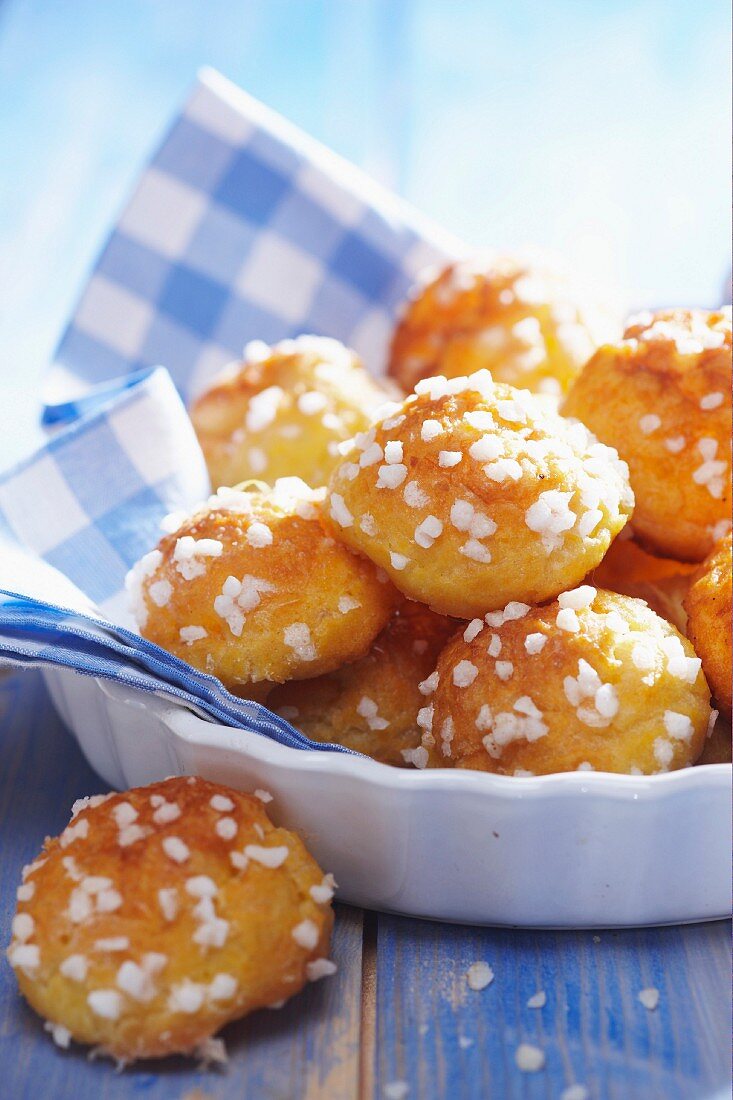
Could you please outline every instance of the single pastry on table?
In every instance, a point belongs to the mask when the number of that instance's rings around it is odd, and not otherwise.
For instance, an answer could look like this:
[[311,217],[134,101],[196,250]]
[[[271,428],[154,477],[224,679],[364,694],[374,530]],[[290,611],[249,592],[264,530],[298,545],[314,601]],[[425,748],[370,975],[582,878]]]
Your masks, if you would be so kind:
[[131,570],[126,581],[137,623],[142,635],[197,668],[214,675],[232,692],[262,701],[274,683],[317,676],[363,656],[392,613],[398,594],[373,564],[330,537],[319,519],[324,490],[312,490],[297,478],[278,479],[273,489],[259,482],[240,489],[222,489],[190,517],[170,516],[171,532]]
[[381,566],[404,594],[429,605],[435,612],[465,619],[502,607],[511,600],[537,604],[580,582],[600,561],[634,507],[626,467],[615,451],[597,442],[584,426],[548,411],[537,396],[493,381],[488,371],[479,371],[466,378],[423,380],[403,403],[394,405],[373,428],[342,447],[343,459],[330,478],[327,512],[334,534]]
[[656,613],[674,624],[681,633],[686,633],[687,618],[683,603],[693,573],[696,567],[694,563],[680,562],[650,554],[631,537],[631,533],[628,526],[613,543],[600,564],[588,574],[587,583],[605,589],[625,595],[645,600]]
[[389,372],[407,392],[422,378],[438,374],[448,377],[467,375],[479,369],[489,369],[496,380],[538,392],[558,394],[566,391],[569,384],[597,347],[601,337],[612,336],[607,322],[594,310],[582,307],[567,281],[544,262],[501,256],[478,256],[451,263],[414,291],[395,330],[390,353]]
[[270,347],[258,340],[246,346],[244,362],[231,365],[194,403],[190,416],[203,451],[214,487],[228,486],[257,477],[271,483],[283,476],[297,475],[313,487],[324,485],[338,459],[337,444],[369,426],[372,413],[393,394],[386,391],[364,368],[355,354],[336,340],[322,337],[302,336]]
[[702,751],[712,714],[708,686],[691,644],[670,624],[655,614],[644,602],[584,585],[539,608],[513,603],[472,623],[464,636],[458,635],[443,650],[437,665],[434,693],[422,721],[431,766],[470,768],[514,777],[578,770],[639,774],[664,772],[693,764]]
[[630,323],[621,342],[600,347],[574,383],[562,411],[582,421],[604,442],[616,448],[629,467],[636,503],[632,524],[635,537],[652,553],[692,563],[704,559],[718,539],[730,530],[731,498],[731,313],[725,311],[673,310],[643,314]]
[[121,793],[83,799],[75,805],[73,820],[59,837],[47,840],[38,859],[25,868],[7,954],[22,992],[62,1047],[72,1039],[98,1047],[121,1062],[179,1053],[206,1053],[212,1036],[225,1024],[263,1006],[275,1007],[301,990],[306,983],[334,972],[336,966],[327,959],[332,922],[333,879],[323,873],[295,833],[273,826],[260,799],[193,777],[182,777]]
[[713,551],[694,574],[685,599],[688,621],[687,631],[696,651],[702,659],[702,666],[716,702],[727,717],[731,717],[731,686],[732,668],[731,645],[732,597],[731,534],[717,544]]
[[425,756],[417,717],[425,702],[423,683],[434,670],[438,655],[448,639],[461,626],[458,622],[437,615],[421,604],[404,600],[364,657],[333,672],[306,682],[291,682],[276,688],[268,698],[268,706],[314,741],[338,743],[387,764],[403,766]]

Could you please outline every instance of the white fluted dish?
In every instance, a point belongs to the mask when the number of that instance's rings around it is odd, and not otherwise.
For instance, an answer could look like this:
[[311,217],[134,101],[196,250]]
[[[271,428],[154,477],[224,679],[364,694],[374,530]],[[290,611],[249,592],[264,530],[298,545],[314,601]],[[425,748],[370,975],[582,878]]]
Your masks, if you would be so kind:
[[270,808],[277,822],[298,830],[324,869],[335,873],[341,899],[365,907],[448,921],[529,927],[584,928],[694,922],[730,915],[731,766],[720,763],[647,778],[584,772],[520,779],[463,770],[402,770],[358,756],[287,748],[260,735],[205,721],[188,710],[142,692],[62,670],[45,672],[54,703],[94,769],[112,786],[122,788],[145,784],[173,774],[195,774],[245,790],[268,789],[275,799]]

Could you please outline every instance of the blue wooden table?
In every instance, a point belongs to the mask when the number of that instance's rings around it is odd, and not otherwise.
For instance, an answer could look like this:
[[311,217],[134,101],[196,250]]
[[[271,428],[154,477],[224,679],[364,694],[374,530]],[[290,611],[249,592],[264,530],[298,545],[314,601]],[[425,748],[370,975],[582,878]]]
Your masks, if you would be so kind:
[[[585,1085],[592,1100],[722,1100],[729,1095],[730,940],[727,922],[676,928],[574,933],[465,928],[364,912],[342,905],[337,910],[333,955],[340,967],[336,978],[312,986],[278,1012],[263,1012],[225,1030],[230,1059],[228,1071],[202,1071],[182,1060],[132,1067],[117,1075],[105,1060],[89,1061],[81,1048],[58,1051],[19,996],[10,966],[0,963],[0,1097],[16,1100],[148,1097],[152,1100],[396,1100],[557,1100],[574,1081]],[[7,942],[21,866],[35,857],[45,835],[61,831],[74,798],[104,789],[56,716],[38,673],[24,673],[0,678],[0,940]],[[540,1047],[546,1058],[546,1069],[534,1074],[520,1072],[513,1059],[520,1042]],[[467,987],[466,972],[474,961],[487,961],[496,973],[493,983],[479,993]],[[651,1013],[637,1000],[640,989],[658,988],[659,1007]],[[528,1008],[528,1000],[541,990],[547,997],[543,1008]]]
[[[88,269],[137,173],[201,63],[214,65],[317,137],[403,193],[452,230],[475,244],[535,244],[560,249],[632,303],[716,302],[729,260],[728,151],[728,7],[724,0],[667,0],[661,22],[657,0],[637,0],[633,5],[557,0],[550,9],[540,0],[502,4],[471,0],[456,6],[439,0],[139,0],[101,5],[97,0],[0,0],[0,468],[29,450],[37,438],[37,381]],[[265,1012],[228,1029],[229,1070],[204,1073],[184,1061],[112,1072],[110,1064],[56,1049],[18,996],[10,967],[0,961],[0,1100],[116,1098],[278,1100],[416,1100],[556,1100],[573,1081],[586,1085],[593,1100],[693,1100],[729,1097],[729,930],[727,924],[592,934],[458,928],[338,907],[334,948],[338,977],[310,988],[279,1012]],[[74,798],[103,789],[56,716],[36,673],[0,678],[0,940],[7,942],[20,868],[35,855],[45,835],[61,831]],[[534,1075],[520,1072],[513,1058],[522,1041],[543,1049],[547,1067]],[[480,993],[467,988],[466,971],[480,959],[492,964],[496,980]],[[641,988],[660,990],[659,1008],[650,1013],[637,999]],[[527,1000],[543,990],[546,1006],[529,1009]]]

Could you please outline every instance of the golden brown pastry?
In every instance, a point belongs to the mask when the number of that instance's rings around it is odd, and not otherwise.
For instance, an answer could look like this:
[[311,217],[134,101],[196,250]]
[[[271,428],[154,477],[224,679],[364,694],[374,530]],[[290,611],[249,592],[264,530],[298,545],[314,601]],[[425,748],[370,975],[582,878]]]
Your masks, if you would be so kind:
[[198,668],[217,676],[233,692],[262,699],[273,683],[318,676],[364,655],[391,615],[398,596],[377,568],[328,536],[319,518],[325,490],[311,490],[297,478],[280,479],[273,488],[254,483],[247,489],[222,489],[190,518],[173,517],[174,530],[128,574],[127,585],[139,629],[144,636]]
[[715,699],[722,711],[730,718],[731,712],[731,682],[732,670],[731,647],[731,626],[733,615],[731,585],[731,534],[717,544],[714,550],[695,573],[685,599],[685,606],[688,616],[688,634],[702,661],[704,671]]
[[585,585],[540,608],[514,605],[486,616],[486,624],[468,643],[459,634],[447,645],[438,662],[435,692],[423,742],[430,752],[432,765],[470,768],[512,776],[537,775],[582,769],[647,775],[692,765],[702,751],[711,715],[709,690],[691,643],[640,601]]
[[468,375],[479,369],[489,369],[496,380],[534,391],[557,394],[563,393],[598,345],[599,327],[609,336],[608,327],[587,309],[582,309],[568,283],[545,263],[508,257],[478,257],[453,262],[423,285],[416,288],[396,328],[391,347],[389,372],[407,392],[422,378],[438,374],[448,377]]
[[228,368],[194,404],[190,413],[215,488],[259,477],[271,484],[278,478],[295,474],[314,487],[324,485],[338,459],[337,444],[369,426],[372,413],[391,396],[362,366],[357,355],[335,340],[317,336],[304,336],[269,347],[258,340],[246,347],[244,361]]
[[49,1022],[55,1040],[65,1047],[71,1038],[96,1046],[121,1061],[206,1050],[206,1041],[226,1023],[263,1006],[274,1006],[298,992],[306,983],[336,970],[327,957],[332,921],[333,880],[323,874],[296,834],[271,825],[260,799],[193,777],[181,777],[121,793],[84,799],[75,805],[72,822],[58,838],[48,839],[38,859],[25,869],[8,955],[24,997]]
[[446,641],[460,626],[459,622],[436,615],[421,604],[403,600],[395,614],[364,657],[331,673],[307,682],[291,682],[276,688],[268,698],[268,706],[290,722],[314,741],[339,743],[387,764],[401,765],[426,756],[420,746],[421,731],[417,722],[418,713],[425,704],[425,695],[420,686],[434,670],[438,655]]
[[604,442],[616,448],[628,464],[636,502],[632,526],[637,539],[659,556],[694,562],[702,560],[720,537],[730,530],[731,500],[731,311],[671,310],[641,315],[628,326],[620,343],[599,348],[574,384],[562,409],[566,415],[579,418]]
[[335,534],[383,568],[403,594],[427,604],[438,613],[468,619],[514,600],[538,603],[579,582],[600,560],[629,517],[633,504],[625,466],[614,451],[597,442],[580,423],[572,423],[549,411],[535,395],[493,382],[488,372],[482,370],[466,378],[423,380],[412,395],[354,441],[330,479],[327,511]]
[[695,565],[655,556],[649,553],[627,534],[627,527],[620,537],[614,541],[600,564],[588,574],[587,583],[615,592],[644,600],[658,615],[674,624],[681,633],[686,633],[686,615],[683,603]]

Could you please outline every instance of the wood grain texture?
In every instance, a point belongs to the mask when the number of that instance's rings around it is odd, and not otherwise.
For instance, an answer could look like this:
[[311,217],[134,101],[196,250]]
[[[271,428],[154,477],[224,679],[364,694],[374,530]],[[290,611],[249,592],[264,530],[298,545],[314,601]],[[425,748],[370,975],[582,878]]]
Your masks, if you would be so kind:
[[[380,1096],[388,1083],[403,1080],[409,1087],[409,1097],[496,1100],[555,1098],[571,1083],[585,1084],[593,1100],[688,1100],[729,1095],[730,1061],[729,930],[726,922],[686,927],[605,932],[600,934],[462,928],[385,916],[380,919],[377,949],[377,997],[375,1095]],[[514,1053],[521,1042],[538,1046],[546,1053],[546,1069],[534,1074],[523,1073],[515,1066]],[[480,959],[491,964],[496,980],[481,992],[472,991],[465,980],[469,966]],[[649,1013],[638,1000],[639,990],[652,986],[660,990],[659,1008]],[[542,989],[548,998],[544,1009],[529,1009],[527,1000]]]
[[[354,1100],[358,1095],[362,965],[362,912],[342,906],[338,909],[332,956],[340,966],[336,977],[310,986],[279,1011],[263,1011],[224,1030],[231,1063],[226,1072],[199,1070],[193,1062],[182,1059],[136,1065],[117,1075],[107,1060],[89,1061],[83,1049],[57,1050],[44,1032],[38,1018],[20,998],[11,968],[3,957],[0,961],[0,1098],[11,1100],[84,1100],[144,1096],[156,1100]],[[67,822],[73,799],[105,789],[57,718],[38,674],[27,673],[0,680],[0,942],[6,947],[22,865],[35,857],[46,834],[57,834]]]

